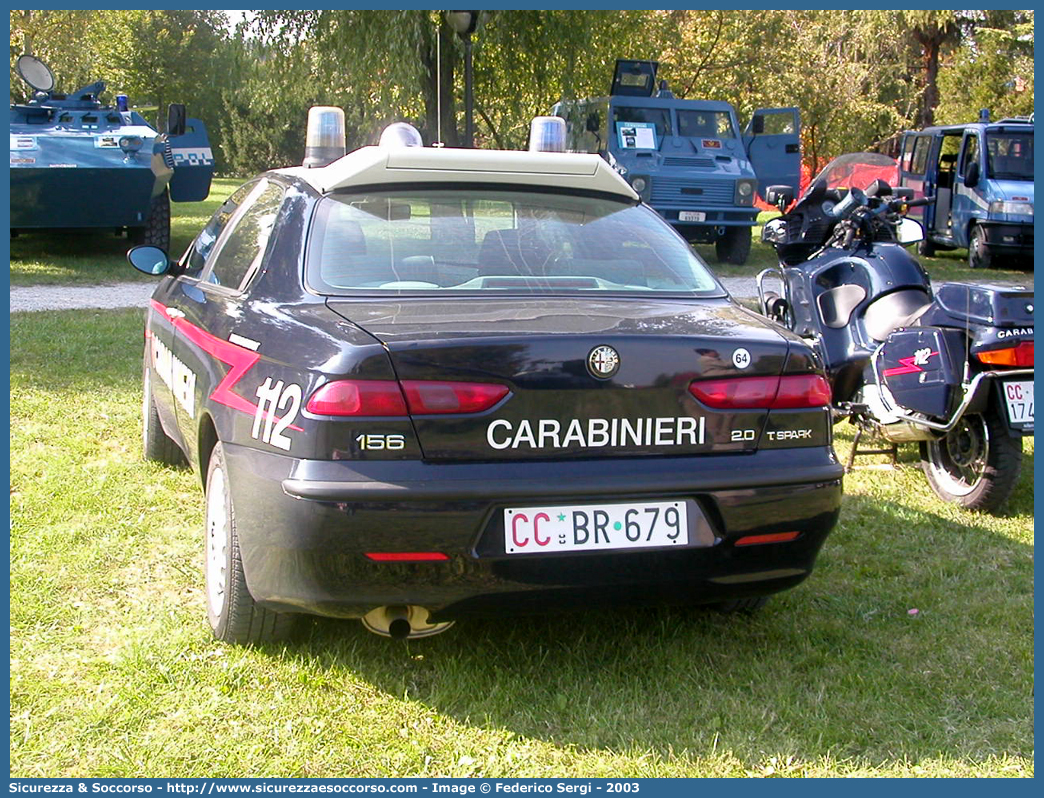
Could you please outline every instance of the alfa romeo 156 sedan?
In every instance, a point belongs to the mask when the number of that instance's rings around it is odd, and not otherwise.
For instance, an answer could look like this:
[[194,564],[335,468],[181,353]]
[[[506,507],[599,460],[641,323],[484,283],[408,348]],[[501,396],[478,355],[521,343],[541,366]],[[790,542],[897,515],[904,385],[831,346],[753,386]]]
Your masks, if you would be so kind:
[[803,340],[737,304],[691,248],[598,155],[382,145],[361,148],[325,165],[268,171],[236,189],[176,262],[154,247],[135,247],[127,256],[142,271],[163,276],[151,299],[144,331],[144,456],[171,464],[187,460],[200,476],[205,495],[206,609],[216,638],[250,644],[284,637],[303,614],[361,619],[369,630],[395,638],[431,636],[464,616],[551,612],[595,607],[714,604],[724,609],[754,609],[769,595],[805,580],[839,513],[842,470],[831,447],[830,394],[819,363]]

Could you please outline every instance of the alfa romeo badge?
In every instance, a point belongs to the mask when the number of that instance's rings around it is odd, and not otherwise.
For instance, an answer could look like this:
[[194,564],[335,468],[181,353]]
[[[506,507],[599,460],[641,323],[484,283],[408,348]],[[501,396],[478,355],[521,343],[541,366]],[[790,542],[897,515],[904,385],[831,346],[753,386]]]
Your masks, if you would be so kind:
[[616,350],[611,347],[606,345],[602,345],[594,348],[589,354],[588,359],[588,368],[591,374],[598,378],[607,378],[615,374],[619,367],[620,363],[620,357]]

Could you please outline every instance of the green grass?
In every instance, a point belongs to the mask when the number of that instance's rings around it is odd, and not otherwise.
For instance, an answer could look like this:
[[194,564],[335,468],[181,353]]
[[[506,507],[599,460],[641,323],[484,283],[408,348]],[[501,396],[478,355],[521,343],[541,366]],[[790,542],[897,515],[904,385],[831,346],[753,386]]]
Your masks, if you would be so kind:
[[[49,231],[24,233],[11,240],[10,279],[12,285],[55,284],[90,284],[140,280],[147,281],[156,279],[139,273],[126,262],[125,254],[130,245],[125,237],[117,237],[112,232],[101,230],[81,233]],[[208,199],[197,203],[171,203],[171,253],[178,258],[218,207],[244,181],[236,178],[215,178]]]
[[[139,460],[141,311],[16,314],[11,323],[11,774],[17,776],[842,776],[1033,776],[1033,443],[1027,439],[1023,477],[1004,518],[964,513],[933,499],[907,451],[900,471],[859,470],[847,477],[841,522],[824,547],[815,574],[750,618],[680,610],[604,612],[461,623],[440,637],[404,645],[370,635],[356,622],[317,620],[286,646],[239,649],[213,642],[204,620],[201,490],[193,474]],[[837,444],[842,457],[851,443],[847,425],[840,425]]]

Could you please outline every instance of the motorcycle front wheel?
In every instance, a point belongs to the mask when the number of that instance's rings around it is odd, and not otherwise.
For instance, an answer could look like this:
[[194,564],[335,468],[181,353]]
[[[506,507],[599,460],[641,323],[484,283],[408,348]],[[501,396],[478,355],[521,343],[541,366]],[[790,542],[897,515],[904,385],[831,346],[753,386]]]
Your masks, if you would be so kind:
[[993,412],[967,415],[944,438],[920,444],[921,464],[930,487],[942,499],[972,510],[995,513],[1005,504],[1014,488],[1020,474],[1022,455],[1022,438],[1010,437],[1002,419]]

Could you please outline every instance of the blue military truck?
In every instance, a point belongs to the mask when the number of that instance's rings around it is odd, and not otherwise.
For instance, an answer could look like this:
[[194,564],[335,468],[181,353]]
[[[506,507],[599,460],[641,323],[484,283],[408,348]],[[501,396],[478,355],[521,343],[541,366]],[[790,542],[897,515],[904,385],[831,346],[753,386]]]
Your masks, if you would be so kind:
[[200,119],[187,118],[184,105],[172,104],[168,111],[168,131],[160,135],[136,110],[130,109],[126,95],[117,95],[115,107],[103,105],[99,98],[106,85],[99,80],[68,95],[56,93],[54,74],[42,61],[30,55],[19,56],[15,70],[35,92],[30,102],[10,105],[10,225],[12,236],[25,229],[108,229],[119,233],[126,232],[131,241],[170,248],[170,202],[201,201],[208,196],[215,165],[205,126]]
[[551,113],[566,119],[568,151],[599,153],[618,169],[647,204],[653,207],[690,242],[715,243],[716,255],[721,262],[741,264],[747,260],[751,244],[751,229],[758,215],[754,202],[771,185],[790,185],[798,193],[800,174],[800,121],[797,107],[757,109],[741,134],[735,109],[725,101],[676,99],[663,82],[656,87],[657,62],[621,59],[616,61],[610,97],[557,102]]
[[924,256],[931,256],[935,251],[967,247],[969,264],[973,269],[995,266],[1032,266],[1033,239],[1034,157],[1033,117],[1019,117],[990,122],[988,110],[984,109],[976,123],[932,127],[903,133],[900,160],[900,184],[914,189],[916,195],[936,196],[935,203],[914,211],[923,211],[925,238],[919,249]]

